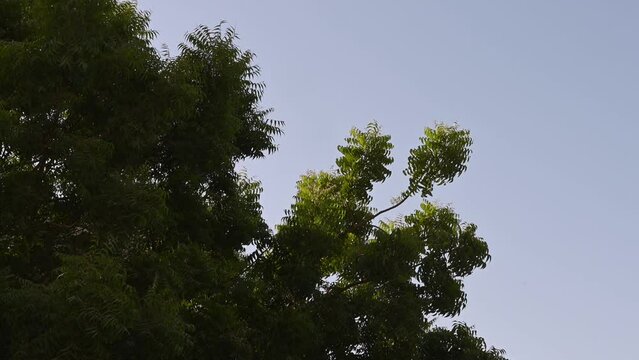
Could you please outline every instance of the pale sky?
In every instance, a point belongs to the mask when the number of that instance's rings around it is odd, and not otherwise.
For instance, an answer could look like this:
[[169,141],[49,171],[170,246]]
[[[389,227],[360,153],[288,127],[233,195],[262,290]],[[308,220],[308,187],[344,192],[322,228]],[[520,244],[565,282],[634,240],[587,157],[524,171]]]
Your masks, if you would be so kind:
[[[246,164],[250,174],[263,182],[264,215],[270,225],[276,224],[292,201],[296,181],[306,170],[330,169],[338,153],[336,149],[352,126],[363,126],[375,118],[396,143],[394,176],[375,191],[375,205],[381,209],[406,186],[401,173],[409,148],[416,145],[424,127],[438,121],[458,124],[471,130],[475,143],[469,169],[458,181],[435,193],[435,200],[452,205],[465,221],[476,223],[490,246],[493,262],[467,280],[468,306],[459,319],[474,325],[488,343],[504,348],[512,360],[637,360],[636,342],[639,337],[639,285],[633,276],[639,271],[636,217],[639,213],[639,181],[637,137],[639,126],[639,1],[537,0],[342,1],[144,0],[138,6],[152,11],[152,27],[160,33],[157,41],[174,49],[186,32],[200,24],[215,25],[224,19],[239,32],[241,48],[253,50],[267,88],[263,106],[276,108],[272,118],[285,121],[285,135],[278,140],[281,150],[265,159]],[[417,198],[394,214],[408,214],[419,204]]]

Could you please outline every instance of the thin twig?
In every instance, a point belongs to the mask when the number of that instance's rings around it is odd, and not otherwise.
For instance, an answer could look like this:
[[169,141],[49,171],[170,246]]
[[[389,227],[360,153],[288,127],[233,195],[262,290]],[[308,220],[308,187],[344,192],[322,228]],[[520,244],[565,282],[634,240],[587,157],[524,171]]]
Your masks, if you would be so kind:
[[398,207],[404,203],[410,196],[406,195],[403,199],[394,205],[386,209],[382,210],[378,212],[372,216],[371,220],[375,219],[376,217],[382,214],[392,210]]

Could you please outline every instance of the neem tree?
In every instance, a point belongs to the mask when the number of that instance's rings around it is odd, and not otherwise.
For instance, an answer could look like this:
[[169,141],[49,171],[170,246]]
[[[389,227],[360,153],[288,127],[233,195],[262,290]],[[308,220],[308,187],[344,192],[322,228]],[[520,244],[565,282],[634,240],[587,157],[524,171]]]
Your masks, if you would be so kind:
[[[191,33],[174,58],[153,49],[148,15],[129,3],[112,0],[4,0],[0,2],[0,358],[25,359],[503,359],[501,351],[489,347],[467,326],[459,323],[449,330],[432,325],[433,317],[457,315],[465,305],[462,279],[489,260],[487,244],[449,208],[427,202],[401,221],[383,222],[379,217],[412,196],[430,197],[434,186],[446,184],[464,171],[471,141],[467,130],[442,125],[426,130],[420,146],[412,150],[405,173],[410,183],[388,210],[371,209],[371,187],[389,176],[391,137],[382,134],[376,123],[363,130],[354,129],[341,150],[337,171],[309,173],[300,179],[294,204],[274,234],[263,221],[259,201],[260,185],[235,171],[235,166],[241,159],[261,157],[275,149],[274,136],[279,135],[281,124],[268,119],[269,111],[259,107],[264,85],[254,80],[260,70],[252,64],[253,55],[236,47],[232,30],[202,27]],[[248,256],[242,249],[251,244],[258,249]]]

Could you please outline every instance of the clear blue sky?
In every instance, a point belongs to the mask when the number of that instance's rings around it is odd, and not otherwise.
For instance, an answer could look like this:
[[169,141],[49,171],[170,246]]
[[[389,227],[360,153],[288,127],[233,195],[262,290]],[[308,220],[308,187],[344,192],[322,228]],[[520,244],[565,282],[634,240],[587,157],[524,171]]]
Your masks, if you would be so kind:
[[[285,136],[279,139],[280,151],[266,159],[247,164],[250,173],[263,182],[265,215],[270,224],[277,223],[290,203],[297,178],[308,169],[328,169],[334,162],[337,147],[352,126],[362,126],[375,118],[396,143],[394,178],[377,188],[375,204],[381,208],[406,184],[401,173],[409,147],[416,145],[423,127],[438,121],[455,122],[471,130],[476,144],[468,171],[459,180],[434,195],[439,202],[452,204],[465,220],[478,224],[480,234],[489,242],[494,261],[467,281],[469,304],[460,319],[473,324],[489,343],[506,349],[511,360],[564,360],[637,359],[636,341],[639,337],[639,286],[634,276],[639,272],[637,228],[639,209],[639,180],[637,140],[639,122],[639,1],[604,0],[364,1],[286,1],[196,0],[168,1],[139,1],[140,8],[152,10],[152,26],[161,33],[157,41],[175,48],[185,33],[199,24],[215,25],[223,19],[239,31],[241,47],[255,51],[267,88],[264,106],[276,108],[273,117],[286,122]],[[399,213],[409,213],[418,201],[403,206]]]

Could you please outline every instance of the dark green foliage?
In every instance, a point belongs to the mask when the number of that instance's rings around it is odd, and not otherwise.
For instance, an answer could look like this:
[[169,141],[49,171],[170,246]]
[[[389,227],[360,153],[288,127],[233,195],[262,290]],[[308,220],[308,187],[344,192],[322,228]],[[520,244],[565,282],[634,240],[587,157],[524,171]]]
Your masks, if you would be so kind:
[[420,349],[421,355],[421,359],[456,360],[486,360],[501,359],[505,353],[503,350],[493,348],[487,349],[484,339],[477,336],[475,330],[462,323],[455,323],[451,330],[438,327],[431,330],[425,337]]
[[[420,146],[412,151],[406,172],[411,184],[390,208],[378,211],[370,207],[372,186],[389,178],[392,144],[376,123],[363,130],[354,129],[341,150],[336,172],[308,172],[299,182],[294,204],[274,234],[261,217],[260,184],[235,170],[239,160],[261,157],[276,149],[274,137],[281,134],[281,123],[268,119],[269,111],[260,107],[263,88],[251,53],[236,48],[234,31],[201,26],[187,36],[176,57],[159,54],[151,45],[148,13],[139,12],[133,4],[111,0],[0,0],[0,340],[0,359],[503,359],[501,352],[488,348],[469,326],[457,325],[450,330],[433,326],[434,317],[457,315],[465,305],[462,279],[489,261],[487,244],[476,235],[476,225],[462,223],[451,209],[425,201],[420,210],[399,220],[385,223],[377,218],[414,195],[429,196],[434,186],[448,183],[465,169],[471,141],[467,131],[443,125],[427,130]],[[257,249],[247,255],[246,246]]]

